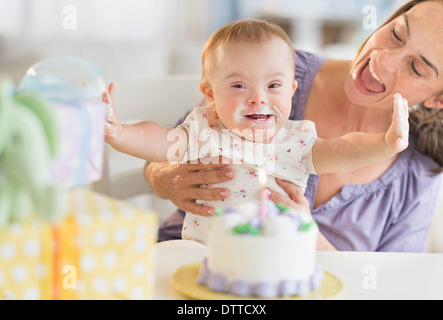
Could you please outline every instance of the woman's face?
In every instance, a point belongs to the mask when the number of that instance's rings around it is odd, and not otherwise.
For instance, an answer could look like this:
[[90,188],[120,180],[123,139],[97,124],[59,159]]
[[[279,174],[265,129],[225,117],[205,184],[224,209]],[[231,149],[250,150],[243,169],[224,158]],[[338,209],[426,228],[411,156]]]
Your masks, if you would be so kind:
[[417,5],[403,15],[398,17],[380,29],[372,35],[360,53],[353,62],[350,72],[345,82],[345,92],[350,101],[358,105],[385,107],[392,107],[392,97],[395,93],[399,93],[408,100],[410,105],[417,104],[438,95],[443,89],[443,4],[435,1],[429,1]]

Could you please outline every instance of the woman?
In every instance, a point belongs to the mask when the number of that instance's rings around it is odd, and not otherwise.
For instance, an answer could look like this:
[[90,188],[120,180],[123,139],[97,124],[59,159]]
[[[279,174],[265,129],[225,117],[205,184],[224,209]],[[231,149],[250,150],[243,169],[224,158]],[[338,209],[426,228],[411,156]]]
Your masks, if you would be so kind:
[[[443,2],[439,0],[409,1],[397,11],[363,43],[354,61],[333,60],[297,51],[296,76],[299,86],[294,96],[291,120],[309,119],[315,122],[319,136],[323,138],[334,138],[352,131],[372,132],[385,132],[389,125],[392,112],[392,95],[398,91],[408,100],[410,105],[418,105],[410,113],[412,134],[409,148],[393,159],[351,173],[311,176],[304,197],[296,186],[284,181],[276,181],[288,193],[289,198],[272,190],[271,199],[295,206],[309,207],[320,228],[318,250],[401,251],[424,251],[427,234],[432,218],[440,184],[440,177],[437,173],[442,171],[443,161],[443,143],[437,140],[443,131],[443,45],[441,41],[443,34]],[[146,176],[154,190],[159,196],[168,198],[181,209],[204,215],[212,214],[213,208],[196,206],[195,199],[216,200],[229,196],[229,190],[198,188],[202,184],[215,183],[232,179],[232,172],[223,165],[184,165],[165,163],[151,163],[146,166]],[[176,212],[160,231],[159,240],[163,240],[180,237],[182,213]]]

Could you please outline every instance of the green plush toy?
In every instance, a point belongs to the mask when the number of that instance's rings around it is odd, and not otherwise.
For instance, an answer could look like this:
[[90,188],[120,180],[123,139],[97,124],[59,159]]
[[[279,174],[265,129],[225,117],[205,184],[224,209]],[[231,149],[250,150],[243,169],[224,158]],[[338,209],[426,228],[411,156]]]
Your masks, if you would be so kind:
[[39,215],[49,221],[55,220],[64,210],[64,190],[51,183],[49,172],[50,165],[57,153],[57,125],[47,102],[35,94],[27,93],[15,94],[13,84],[7,79],[0,79],[0,227],[5,225],[12,221],[22,220],[35,214]]

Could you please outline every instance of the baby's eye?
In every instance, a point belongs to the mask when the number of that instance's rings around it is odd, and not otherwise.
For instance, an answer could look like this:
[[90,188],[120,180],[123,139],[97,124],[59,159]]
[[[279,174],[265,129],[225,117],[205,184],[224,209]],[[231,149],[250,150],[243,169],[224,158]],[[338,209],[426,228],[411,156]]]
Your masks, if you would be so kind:
[[246,87],[244,85],[240,84],[235,84],[231,86],[234,88],[244,89]]
[[273,83],[269,85],[268,88],[277,88],[281,86],[281,84],[277,83]]

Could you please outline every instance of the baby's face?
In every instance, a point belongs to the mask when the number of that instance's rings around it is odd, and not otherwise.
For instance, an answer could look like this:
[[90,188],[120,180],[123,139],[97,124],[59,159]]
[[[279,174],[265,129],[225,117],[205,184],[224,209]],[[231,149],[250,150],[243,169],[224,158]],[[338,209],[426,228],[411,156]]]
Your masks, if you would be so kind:
[[292,105],[292,97],[296,88],[296,82],[294,78],[294,64],[291,50],[283,40],[277,37],[273,37],[269,40],[257,44],[243,43],[232,43],[223,48],[219,48],[212,68],[211,81],[210,85],[202,90],[208,100],[214,104],[219,118],[226,128],[239,131],[235,132],[248,140],[257,141],[266,141],[285,125],[290,113]]

